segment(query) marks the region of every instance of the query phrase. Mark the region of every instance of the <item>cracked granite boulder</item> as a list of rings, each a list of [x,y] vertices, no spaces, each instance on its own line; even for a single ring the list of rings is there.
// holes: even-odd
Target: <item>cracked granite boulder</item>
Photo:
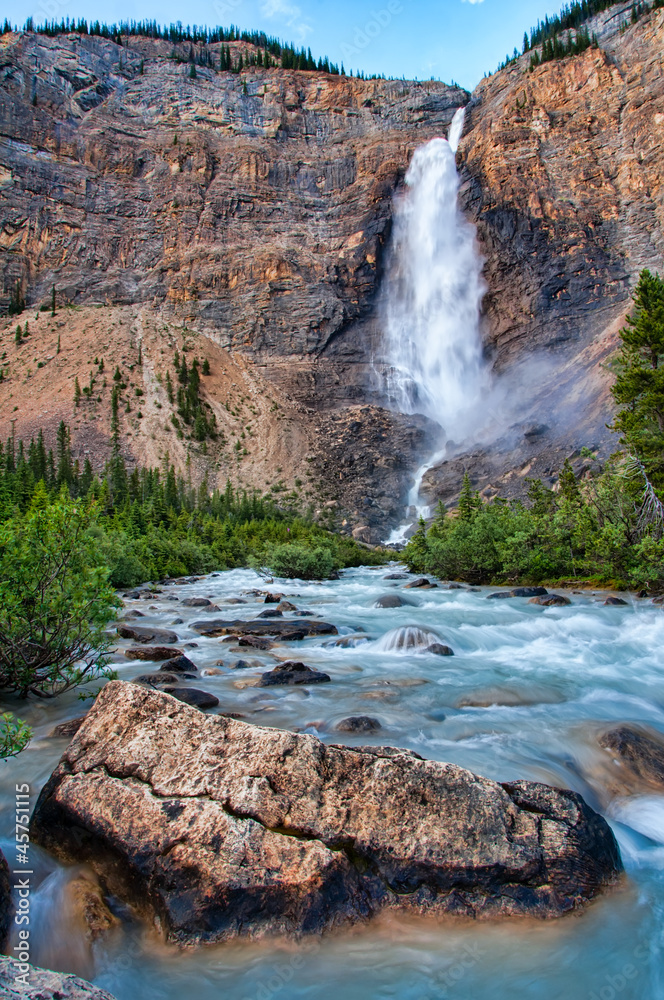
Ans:
[[[616,880],[623,866],[610,827],[574,793],[531,782],[499,784],[451,764],[423,760],[405,749],[329,747],[314,737],[249,725],[226,717],[208,717],[162,693],[117,681],[107,684],[40,795],[32,820],[32,838],[64,861],[88,861],[107,888],[160,927],[168,939],[186,945],[274,933],[297,936],[364,919],[387,909],[438,915],[555,917],[579,907]]]
[[[0,995],[6,1000],[116,1000],[111,994],[73,975],[55,972],[30,965],[18,966],[12,959],[0,955]],[[23,969],[29,970],[26,974]]]

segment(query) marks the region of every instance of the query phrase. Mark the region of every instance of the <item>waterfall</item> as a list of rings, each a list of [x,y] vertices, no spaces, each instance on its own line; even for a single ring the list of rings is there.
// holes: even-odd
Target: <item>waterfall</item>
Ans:
[[[385,322],[388,399],[400,412],[423,413],[441,425],[446,436],[460,443],[476,433],[486,416],[481,402],[489,387],[489,372],[485,365],[479,328],[480,305],[485,288],[482,276],[482,261],[476,246],[475,227],[465,219],[457,204],[459,181],[454,156],[462,133],[464,109],[458,109],[449,128],[449,139],[436,138],[416,150],[405,177],[405,189],[395,200],[392,252],[388,270]],[[430,457],[417,472],[407,503],[417,508],[416,514],[427,512],[425,507],[417,507],[422,479],[426,471],[445,456],[445,448]],[[388,540],[393,543],[404,541],[409,524],[395,530]]]

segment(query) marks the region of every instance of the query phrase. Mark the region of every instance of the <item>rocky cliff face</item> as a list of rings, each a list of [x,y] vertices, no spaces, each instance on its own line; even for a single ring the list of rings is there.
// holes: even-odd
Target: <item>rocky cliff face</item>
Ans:
[[[376,539],[397,516],[411,476],[428,446],[426,421],[386,413],[371,383],[371,364],[381,334],[377,303],[393,200],[415,146],[445,132],[456,109],[470,100],[466,92],[440,84],[364,81],[315,73],[252,69],[238,76],[200,67],[190,80],[186,52],[152,40],[131,39],[127,48],[97,37],[5,35],[0,41],[0,263],[5,306],[17,284],[32,309],[48,301],[55,283],[59,302],[91,310],[84,332],[74,310],[67,311],[69,377],[87,381],[92,342],[100,338],[113,350],[115,329],[136,345],[136,317],[156,334],[154,371],[178,339],[203,338],[218,355],[228,385],[221,394],[210,383],[209,400],[222,417],[239,390],[231,368],[239,364],[261,401],[260,446],[241,466],[223,450],[206,459],[185,438],[168,447],[177,462],[223,480],[229,473],[260,487],[280,475],[290,487],[306,467],[347,529],[368,524]],[[638,270],[664,267],[664,76],[661,63],[664,12],[653,12],[621,30],[631,8],[616,6],[593,21],[601,47],[528,71],[528,56],[482,82],[471,97],[458,156],[463,210],[475,222],[485,263],[484,333],[491,361],[504,382],[503,398],[513,398],[518,385],[520,406],[496,410],[494,440],[430,473],[425,483],[433,497],[454,498],[464,466],[486,491],[519,490],[527,473],[553,477],[561,459],[583,446],[607,448],[610,401],[602,364],[613,349]],[[36,426],[36,406],[25,407],[22,397],[41,355],[14,359],[9,323],[3,325],[10,379],[0,385],[0,435]],[[158,459],[169,408],[159,396],[162,422],[126,427],[127,451],[140,461]],[[51,422],[72,418],[71,397],[62,382],[59,401],[47,407]],[[278,448],[275,403],[293,427],[290,445]]]
[[[654,11],[631,25],[631,7],[619,4],[590,21],[589,30],[597,35],[600,47],[529,70],[529,52],[508,68],[482,81],[472,95],[457,159],[462,177],[461,202],[469,218],[475,221],[488,290],[483,303],[483,323],[488,352],[506,388],[502,398],[518,395],[519,407],[499,407],[495,419],[505,421],[492,442],[431,471],[425,482],[432,496],[454,497],[466,468],[485,493],[522,493],[524,477],[538,475],[552,482],[565,456],[578,456],[581,445],[603,453],[616,449],[617,439],[605,428],[612,411],[605,361],[617,346],[618,333],[630,304],[630,292],[642,268],[664,271],[664,72],[661,55],[664,42],[664,11]],[[579,457],[577,472],[589,464]]]
[[[368,313],[373,300],[390,223],[391,195],[416,145],[446,131],[456,108],[468,100],[465,91],[443,85],[359,80],[325,74],[253,69],[239,75],[198,67],[196,79],[190,79],[189,47],[133,38],[126,49],[108,40],[73,35],[51,38],[30,34],[4,37],[0,120],[3,137],[4,288],[6,299],[18,279],[30,304],[47,300],[53,282],[68,303],[172,304],[177,315],[194,321],[222,346],[270,360],[275,372],[281,360],[310,362],[331,348],[333,340]],[[206,47],[218,65],[220,45]],[[315,383],[305,393],[315,399]]]

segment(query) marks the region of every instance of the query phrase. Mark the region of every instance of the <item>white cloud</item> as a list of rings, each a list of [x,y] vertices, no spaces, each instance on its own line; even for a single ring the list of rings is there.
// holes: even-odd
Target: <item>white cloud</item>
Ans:
[[[307,36],[313,31],[312,26],[306,22],[302,16],[301,8],[295,4],[288,2],[288,0],[265,0],[261,7],[261,11],[266,17],[284,19],[288,27],[294,30],[297,35],[300,42],[303,42]],[[477,0],[471,0],[471,2],[477,2]]]

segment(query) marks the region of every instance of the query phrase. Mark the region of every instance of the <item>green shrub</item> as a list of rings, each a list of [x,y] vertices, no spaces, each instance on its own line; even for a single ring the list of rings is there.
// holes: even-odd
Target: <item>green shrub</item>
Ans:
[[[50,697],[105,673],[104,654],[110,643],[103,631],[119,603],[108,581],[108,570],[90,533],[92,510],[62,493],[54,500],[50,499],[42,482],[37,488],[25,515],[17,514],[0,524],[0,689],[18,693],[25,698],[30,693]]]
[[[335,568],[333,556],[329,549],[321,546],[311,549],[299,544],[294,543],[275,546],[268,551],[267,558],[267,564],[270,570],[275,576],[308,580],[326,579],[331,576]]]

